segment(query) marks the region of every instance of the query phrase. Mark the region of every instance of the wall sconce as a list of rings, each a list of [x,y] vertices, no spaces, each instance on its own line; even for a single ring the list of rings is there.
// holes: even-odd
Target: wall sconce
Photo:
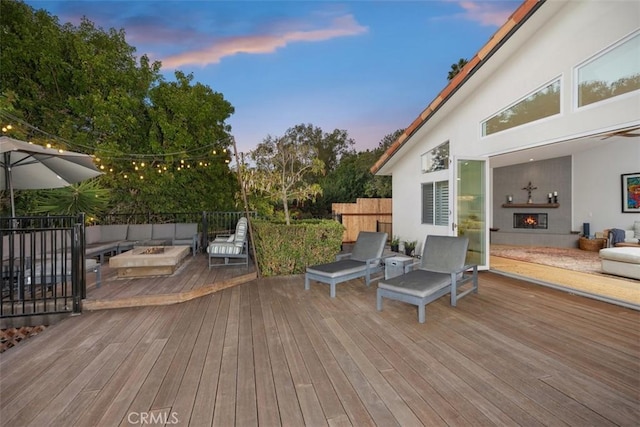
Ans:
[[[513,198],[512,195],[508,195],[506,196],[507,200],[507,203],[511,203],[513,202]]]

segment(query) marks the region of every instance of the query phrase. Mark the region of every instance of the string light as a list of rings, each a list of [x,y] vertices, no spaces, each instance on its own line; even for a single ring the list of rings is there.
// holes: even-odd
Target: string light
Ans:
[[[103,147],[99,148],[104,158],[94,156],[94,161],[99,170],[111,174],[120,174],[124,179],[128,179],[131,172],[136,173],[140,179],[144,179],[143,169],[149,166],[155,168],[160,173],[167,173],[172,169],[178,172],[184,169],[208,168],[212,165],[211,156],[218,157],[220,162],[228,165],[231,161],[228,148],[217,149],[220,145],[232,141],[230,136],[210,144],[176,152],[168,153],[139,154],[129,153],[125,155],[118,153],[109,154]],[[19,124],[23,127],[44,135],[48,138],[56,141],[66,147],[55,147],[50,141],[44,145],[50,149],[54,149],[62,153],[68,149],[86,152],[95,150],[95,147],[88,147],[72,143],[59,137],[50,134],[1,110],[0,117],[5,117]],[[128,172],[124,169],[113,165],[105,165],[104,157],[110,163],[124,161],[129,161],[132,167],[132,171]],[[17,131],[12,122],[1,127],[3,133]],[[173,162],[165,159],[177,156],[181,160]],[[148,162],[142,159],[149,159]],[[83,148],[81,150],[75,147]]]

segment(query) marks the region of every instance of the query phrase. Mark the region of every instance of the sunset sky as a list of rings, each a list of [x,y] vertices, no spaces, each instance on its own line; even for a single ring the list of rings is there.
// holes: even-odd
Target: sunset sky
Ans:
[[[118,1],[25,1],[36,9],[45,9],[59,18],[60,23],[78,24],[84,15],[98,27],[124,29],[127,42],[135,47],[138,55],[147,54],[151,59],[162,61],[163,76],[171,81],[175,69],[194,74],[194,81],[207,85],[224,96],[236,109],[229,121],[240,152],[251,150],[268,135],[281,136],[289,128],[302,123],[310,123],[328,132],[343,128],[356,142],[356,150],[375,148],[384,136],[409,125],[447,83],[447,74],[453,64],[461,58],[471,58],[519,5],[520,1],[393,0],[379,1],[209,1],[154,1],[140,0]]]

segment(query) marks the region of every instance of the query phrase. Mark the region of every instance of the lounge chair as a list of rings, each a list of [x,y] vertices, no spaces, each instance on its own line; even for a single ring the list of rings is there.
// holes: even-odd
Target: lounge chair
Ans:
[[[438,236],[432,235],[426,237],[422,258],[420,262],[407,266],[405,274],[386,280],[381,280],[378,285],[377,294],[377,310],[382,311],[382,297],[404,302],[418,306],[418,319],[420,323],[425,323],[426,304],[430,303],[447,294],[451,294],[451,305],[456,306],[458,299],[472,292],[477,293],[478,289],[477,266],[472,264],[464,265],[469,241],[467,237]],[[460,286],[472,281],[471,287],[458,294]],[[467,270],[472,270],[471,274],[466,274]]]
[[[336,284],[356,278],[365,277],[366,284],[368,287],[372,279],[372,275],[384,269],[383,260],[383,253],[387,238],[387,233],[375,232],[366,232],[364,231],[359,233],[352,252],[344,254],[337,255],[336,261],[329,263],[316,265],[307,267],[305,277],[305,290],[310,289],[310,280],[314,280],[322,283],[326,283],[330,285],[330,296],[334,299],[336,292]]]
[[[241,217],[236,225],[235,233],[224,239],[217,238],[210,242],[207,248],[209,263],[209,268],[218,266],[241,265],[245,265],[248,269],[248,245],[247,240],[248,222],[246,217]],[[223,258],[225,263],[220,263],[212,261],[217,258]],[[239,259],[239,262],[230,262],[230,259]]]

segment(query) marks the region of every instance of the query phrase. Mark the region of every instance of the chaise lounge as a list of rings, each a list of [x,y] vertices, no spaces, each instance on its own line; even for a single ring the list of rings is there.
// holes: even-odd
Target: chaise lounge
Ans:
[[[477,294],[478,288],[477,265],[464,265],[469,242],[468,237],[437,236],[431,235],[426,238],[421,262],[406,267],[408,271],[404,274],[390,279],[381,281],[378,285],[377,296],[377,310],[382,312],[382,299],[386,298],[404,302],[418,306],[418,318],[420,324],[425,322],[426,308],[427,304],[447,294],[451,294],[451,305],[456,306],[457,300],[472,292]],[[471,287],[459,293],[460,286],[469,282],[473,283]],[[469,270],[473,270],[470,275],[464,273]]]
[[[307,267],[305,277],[305,290],[310,290],[310,279],[323,283],[329,284],[330,288],[330,295],[333,299],[336,294],[336,284],[357,278],[364,277],[366,285],[369,286],[372,279],[372,274],[382,271],[384,267],[382,254],[387,240],[387,233],[361,231],[359,234],[352,252],[344,254],[339,254],[334,262]]]

